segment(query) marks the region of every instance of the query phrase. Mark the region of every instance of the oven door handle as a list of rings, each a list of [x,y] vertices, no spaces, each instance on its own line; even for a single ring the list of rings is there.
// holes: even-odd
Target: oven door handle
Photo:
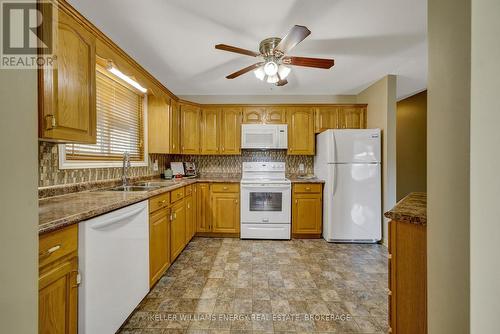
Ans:
[[[286,190],[291,189],[290,185],[278,186],[280,185],[268,185],[262,184],[264,185],[241,185],[241,188],[244,189],[258,189],[267,188],[271,189]]]

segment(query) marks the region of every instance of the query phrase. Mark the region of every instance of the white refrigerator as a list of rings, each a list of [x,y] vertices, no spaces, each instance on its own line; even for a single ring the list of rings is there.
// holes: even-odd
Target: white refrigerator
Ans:
[[[324,188],[323,215],[323,236],[326,241],[333,242],[347,242],[374,243],[381,240],[382,228],[381,151],[381,134],[380,129],[369,129],[355,130],[328,130],[321,133],[317,136],[316,155],[314,161],[314,169],[316,176],[326,181]]]

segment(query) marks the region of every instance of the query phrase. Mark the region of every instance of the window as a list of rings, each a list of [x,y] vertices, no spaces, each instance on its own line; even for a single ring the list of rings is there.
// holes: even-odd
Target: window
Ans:
[[[99,65],[96,71],[96,97],[97,123],[96,144],[68,144],[62,145],[60,168],[107,167],[119,166],[124,152],[128,150],[133,165],[138,166],[147,165],[146,153],[144,147],[144,114],[145,95],[123,81]]]

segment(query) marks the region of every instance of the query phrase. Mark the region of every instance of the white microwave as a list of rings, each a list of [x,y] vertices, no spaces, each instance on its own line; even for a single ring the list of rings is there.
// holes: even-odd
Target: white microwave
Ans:
[[[287,128],[287,124],[242,124],[241,135],[242,135],[241,142],[241,149],[287,149],[288,145]]]

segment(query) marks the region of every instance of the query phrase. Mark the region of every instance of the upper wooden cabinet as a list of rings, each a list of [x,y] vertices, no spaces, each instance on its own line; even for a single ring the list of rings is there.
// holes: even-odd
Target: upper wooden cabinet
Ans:
[[[181,154],[200,154],[200,108],[191,105],[185,104],[180,104],[181,122]]]
[[[173,153],[171,149],[171,132],[173,127],[170,99],[165,96],[156,96],[152,94],[148,96],[148,153],[159,153],[163,154],[168,153]]]
[[[203,108],[201,111],[201,129],[200,154],[215,154],[219,153],[220,137],[220,133],[221,127],[220,123],[221,113],[221,108],[213,107],[209,108]]]
[[[243,124],[286,124],[286,108],[278,106],[251,106],[243,108]]]
[[[366,128],[366,105],[341,105],[337,106],[331,105],[333,106],[323,106],[315,108],[315,133],[319,133],[328,129],[361,129]]]
[[[286,108],[284,107],[267,107],[266,109],[265,122],[267,124],[285,124],[286,122]]]
[[[314,112],[312,107],[290,107],[287,109],[288,131],[288,155],[314,155],[315,151],[314,122]]]
[[[95,36],[61,6],[58,12],[58,22],[54,21],[57,27],[57,37],[54,43],[54,53],[57,57],[56,68],[39,69],[39,134],[40,138],[63,142],[96,143],[96,92],[95,77],[96,43]],[[51,31],[43,31],[45,35]]]
[[[243,123],[248,124],[257,124],[264,123],[265,115],[266,110],[265,107],[255,107],[251,106],[253,107],[244,107],[243,110]]]
[[[219,153],[226,155],[236,155],[241,153],[241,128],[242,108],[238,107],[223,107],[221,115],[221,127],[220,148]]]
[[[338,109],[338,120],[339,128],[350,129],[357,129],[366,128],[366,106],[362,106],[358,107],[355,106],[351,107],[342,107]]]
[[[180,106],[178,102],[174,100],[171,100],[170,117],[171,122],[170,127],[170,153],[175,154],[181,154],[180,131]]]

